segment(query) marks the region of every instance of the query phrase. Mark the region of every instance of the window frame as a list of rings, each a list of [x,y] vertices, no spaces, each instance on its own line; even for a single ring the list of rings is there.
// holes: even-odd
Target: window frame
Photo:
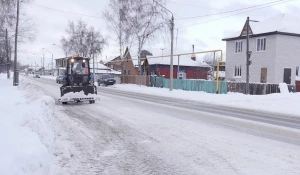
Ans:
[[[236,78],[241,78],[242,74],[242,65],[235,65],[234,68],[233,73],[233,77]]]
[[[256,52],[265,52],[267,47],[266,42],[266,40],[267,42],[266,37],[259,37],[261,38],[256,38],[256,40],[255,47],[256,45],[255,49],[256,47]],[[262,42],[260,41],[263,41],[264,47],[262,50]],[[258,40],[260,43],[260,45],[258,45]]]
[[[243,40],[238,40],[240,41],[235,41],[234,50],[234,54],[239,54],[243,52]],[[239,46],[238,48],[239,44],[237,46],[237,43],[240,43],[240,53],[239,50]]]

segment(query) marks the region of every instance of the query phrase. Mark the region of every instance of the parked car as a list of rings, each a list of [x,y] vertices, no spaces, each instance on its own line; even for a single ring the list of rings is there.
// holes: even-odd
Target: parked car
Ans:
[[[99,87],[101,84],[106,86],[110,85],[114,85],[116,82],[116,81],[112,75],[110,74],[102,74],[102,76],[101,74],[97,80],[98,84]]]
[[[36,74],[32,77],[36,78],[40,78],[41,77],[37,74]]]
[[[57,75],[56,81],[58,84],[62,84],[64,80],[64,76],[63,75],[59,75],[58,77]]]

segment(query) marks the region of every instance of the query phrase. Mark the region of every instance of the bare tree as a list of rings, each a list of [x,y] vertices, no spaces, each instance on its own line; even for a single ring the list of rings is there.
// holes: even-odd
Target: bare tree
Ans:
[[[61,40],[62,46],[65,52],[76,54],[80,54],[84,57],[91,56],[89,57],[95,56],[102,53],[103,47],[107,44],[106,40],[99,31],[97,31],[92,27],[87,28],[89,27],[87,25],[84,21],[80,20],[75,24],[74,22],[69,22],[69,24],[66,30],[68,36],[66,37],[63,36]]]
[[[140,56],[138,57],[143,58],[145,58],[147,56],[153,56],[153,54],[147,50],[143,50],[140,52]]]
[[[220,56],[220,54],[216,52],[217,53],[208,53],[203,56],[203,62],[207,64],[211,67],[211,69],[209,73],[212,79],[215,80],[216,76],[215,78],[215,70],[216,72],[215,68],[217,65],[217,61],[219,60]]]
[[[157,3],[152,0],[140,0],[138,1],[134,0],[130,0],[130,11],[127,18],[128,20],[128,24],[138,42],[138,54],[139,56],[144,45],[147,41],[155,39],[159,36],[161,36],[161,31],[165,31],[167,22],[166,15],[166,11],[160,7]],[[157,2],[163,4],[165,3],[161,0]],[[140,63],[141,61],[139,58],[139,66],[140,68]]]
[[[132,30],[128,24],[128,20],[127,19],[129,14],[130,8],[130,0],[110,0],[109,3],[109,7],[103,11],[103,17],[106,19],[108,28],[113,31],[113,33],[117,36],[116,40],[118,40],[121,49],[123,45],[127,45],[130,48],[133,42],[132,37]]]
[[[15,50],[14,54],[16,58],[17,52],[17,43],[20,42],[24,42],[28,40],[28,38],[31,42],[34,38],[34,35],[35,31],[31,33],[30,32],[34,30],[33,26],[34,26],[31,22],[30,18],[27,17],[25,12],[19,13],[20,12],[18,7],[20,0],[0,0],[0,53],[0,62],[2,62],[2,64],[8,64],[10,61],[11,57],[11,53],[13,45],[14,45],[14,50]],[[21,5],[26,5],[31,0],[23,0]],[[22,19],[19,24],[19,14],[21,14],[22,18]],[[7,68],[8,74],[9,72],[9,65]],[[13,40],[13,37],[15,37],[15,40]]]

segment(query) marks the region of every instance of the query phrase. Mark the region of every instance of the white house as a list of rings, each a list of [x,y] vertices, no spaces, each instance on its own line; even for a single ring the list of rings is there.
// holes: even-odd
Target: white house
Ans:
[[[273,83],[279,83],[284,82],[288,84],[295,84],[295,79],[298,78],[300,62],[300,19],[294,16],[286,14],[283,14],[267,20],[259,22],[250,22],[250,32],[249,49],[252,53],[250,58],[251,62],[250,69],[250,82]],[[226,80],[246,81],[246,26],[245,24],[238,33],[222,40],[226,42]]]

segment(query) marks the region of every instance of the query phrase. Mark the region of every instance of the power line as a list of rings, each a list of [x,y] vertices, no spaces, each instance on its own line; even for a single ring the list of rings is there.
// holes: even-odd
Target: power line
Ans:
[[[196,25],[207,23],[218,20],[234,16],[241,14],[243,14],[249,12],[258,10],[269,7],[285,3],[292,1],[294,0],[289,0],[284,2],[283,2],[267,6],[251,10],[249,10],[244,12],[238,13],[231,15],[230,15],[223,17],[210,20],[198,23],[196,23],[184,26],[178,27],[179,28],[183,28]]]
[[[253,8],[262,6],[270,4],[272,4],[284,1],[286,0],[276,0],[278,1],[274,1],[258,5],[248,7],[244,8],[237,9],[228,11],[225,11],[217,13],[204,15],[191,17],[179,18],[175,20],[179,20],[190,19],[199,18],[213,16],[224,14],[235,12],[239,11],[243,11],[244,10]]]
[[[80,13],[73,12],[61,10],[57,9],[44,6],[36,4],[31,4],[42,8],[43,8],[56,11],[64,13],[74,14],[77,15],[89,17],[100,19],[102,19],[102,17],[95,16],[91,15],[88,15]]]
[[[171,0],[168,0],[167,2],[179,4],[187,6],[199,8],[199,7],[202,8],[207,8],[207,7],[196,5],[188,4],[184,3]],[[221,9],[211,8],[209,9],[219,10]]]

